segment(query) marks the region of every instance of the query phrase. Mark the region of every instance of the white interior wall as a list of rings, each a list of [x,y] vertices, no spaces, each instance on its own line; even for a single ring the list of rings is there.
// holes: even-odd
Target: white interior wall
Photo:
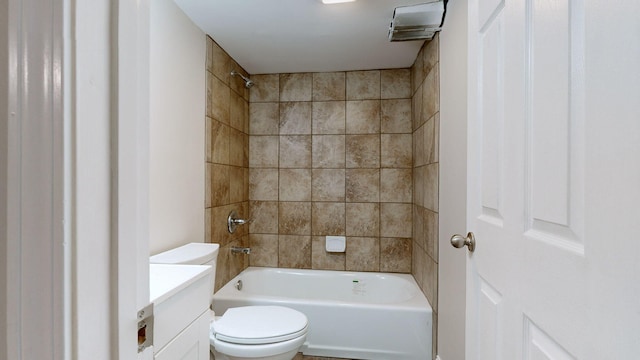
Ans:
[[[150,6],[150,181],[150,215],[150,253],[154,254],[190,242],[202,242],[204,238],[204,160],[205,74],[206,36],[182,11],[172,0],[154,0]]]

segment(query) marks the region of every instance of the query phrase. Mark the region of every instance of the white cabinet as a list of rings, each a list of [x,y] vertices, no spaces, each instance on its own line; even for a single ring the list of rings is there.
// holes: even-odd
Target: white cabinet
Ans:
[[[208,360],[210,351],[209,338],[208,334],[209,330],[210,317],[207,311],[173,339],[163,348],[154,355],[154,360],[174,360],[178,359],[185,360]]]
[[[212,292],[210,279],[211,273],[211,266],[150,264],[150,295],[151,301],[154,305],[154,318],[153,333],[154,359],[163,360],[185,359],[190,360],[209,360],[209,300]]]

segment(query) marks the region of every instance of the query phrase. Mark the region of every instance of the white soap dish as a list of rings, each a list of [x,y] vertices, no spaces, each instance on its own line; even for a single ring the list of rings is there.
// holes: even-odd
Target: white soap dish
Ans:
[[[344,236],[326,236],[326,251],[329,252],[345,252],[346,246],[346,237]]]

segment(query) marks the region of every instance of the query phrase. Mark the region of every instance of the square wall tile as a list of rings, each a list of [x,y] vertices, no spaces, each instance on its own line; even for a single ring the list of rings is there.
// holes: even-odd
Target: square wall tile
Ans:
[[[311,269],[311,236],[289,235],[279,235],[278,267],[292,268]]]
[[[211,230],[212,242],[220,244],[220,247],[226,246],[230,241],[230,235],[227,228],[227,218],[230,212],[235,209],[235,205],[224,205],[224,206],[211,207]]]
[[[411,271],[411,262],[412,240],[409,238],[380,238],[380,271],[385,272],[398,272],[405,273]]]
[[[291,74],[280,74],[280,101],[284,102],[295,101],[312,101],[312,73],[293,73]]]
[[[279,103],[275,102],[267,102],[265,103],[252,103],[249,105],[250,117],[249,133],[252,135],[279,135],[279,122],[280,118],[279,107]]]
[[[345,235],[345,202],[314,202],[312,205],[312,235]]]
[[[383,202],[410,203],[412,202],[412,169],[380,169],[380,201]]]
[[[379,229],[380,207],[379,203],[346,203],[346,232],[347,236],[370,237],[375,237],[379,236]]]
[[[249,225],[249,232],[252,234],[278,234],[278,230],[279,226],[278,221],[279,209],[277,201],[250,201],[249,203],[250,219],[252,220]]]
[[[280,135],[292,135],[296,134],[301,135],[311,135],[311,102],[284,102],[280,104]]]
[[[251,254],[249,258],[250,262],[250,266],[277,267],[278,265],[278,235],[258,234],[249,234],[249,241],[251,249]]]
[[[424,229],[425,249],[428,256],[436,262],[438,262],[438,233],[439,235],[438,226],[438,220],[439,214],[435,212],[429,210],[425,210],[424,213],[424,222],[423,220]]]
[[[412,98],[412,125],[414,130],[421,126],[423,123],[422,118],[423,118],[422,114],[423,110],[423,89],[421,85],[414,94]]]
[[[380,70],[369,70],[367,71],[351,71],[346,73],[346,90],[347,100],[380,99]]]
[[[224,82],[207,72],[207,97],[209,105],[208,108],[210,111],[207,115],[225,124],[229,124],[230,122],[229,112],[230,102],[230,89]]]
[[[269,168],[265,169],[257,168],[252,168],[249,172],[249,197],[251,200],[274,201],[278,201],[279,185],[279,170],[275,168]]]
[[[435,212],[438,212],[438,200],[439,196],[438,191],[438,180],[439,174],[438,163],[434,163],[425,166],[424,191],[424,207]]]
[[[424,45],[423,58],[423,73],[427,74],[438,64],[439,60],[439,37],[437,34],[433,39],[429,41]]]
[[[279,201],[311,201],[311,169],[279,169]]]
[[[345,169],[312,169],[312,201],[345,201]]]
[[[428,74],[424,81],[423,90],[423,97],[422,122],[426,121],[436,114],[439,110],[439,70],[437,65]]]
[[[313,101],[341,100],[345,100],[346,94],[345,86],[346,88],[345,72],[326,72],[324,73],[313,73],[313,95],[312,97]]]
[[[345,135],[314,135],[312,139],[312,168],[345,168]]]
[[[363,100],[359,101],[346,101],[346,134],[378,134],[380,131],[380,100]]]
[[[213,56],[214,46],[217,45],[210,36],[206,36],[206,61],[205,65],[206,71],[214,73],[213,72]]]
[[[279,136],[252,136],[249,140],[249,163],[250,167],[268,167],[277,168],[279,159]]]
[[[278,225],[280,234],[289,235],[311,235],[311,202],[279,202],[278,215]]]
[[[230,127],[216,120],[212,119],[211,124],[211,161],[215,163],[222,164],[229,164],[229,158],[230,150],[229,146],[230,136]]]
[[[279,164],[280,168],[311,168],[311,135],[289,135],[287,136],[280,136]]]
[[[229,277],[232,277],[238,274],[249,265],[249,256],[244,254],[230,254],[228,266],[229,266]],[[229,253],[232,247],[249,247],[249,235],[245,235],[231,241],[228,246],[229,248]]]
[[[367,237],[348,237],[346,247],[346,271],[379,271],[380,255],[380,243],[379,238]]]
[[[325,236],[312,236],[312,269],[325,270],[337,270],[341,271],[345,270],[345,260],[346,256],[345,253],[326,252],[326,243]]]
[[[430,119],[422,126],[423,132],[424,154],[424,160],[423,158],[425,164],[433,163],[435,155],[434,153],[435,149],[435,119],[436,115]]]
[[[414,204],[424,207],[425,193],[425,180],[426,166],[420,166],[413,169],[413,200]]]
[[[346,168],[380,168],[380,135],[346,135]]]
[[[277,102],[280,100],[279,95],[279,74],[266,74],[264,75],[252,75],[250,80],[254,81],[254,86],[250,90],[250,101],[252,104],[258,102]]]
[[[212,40],[207,42],[207,50],[209,69],[213,75],[214,75],[224,83],[228,84],[230,72],[231,60],[230,56],[214,41]]]
[[[218,206],[225,205],[229,204],[230,196],[230,177],[229,166],[223,165],[213,164],[211,172],[211,185],[212,189],[211,194],[212,198],[211,203],[213,207]]]
[[[386,134],[397,133],[412,133],[411,103],[411,99],[395,99],[391,100],[381,100],[381,132]]]
[[[434,123],[434,137],[433,146],[432,157],[430,158],[431,162],[439,162],[439,151],[440,135],[439,137],[440,131],[440,114],[439,112],[433,117]]]
[[[417,246],[415,240],[412,249],[412,270],[411,272],[415,279],[417,284],[421,288],[424,294],[423,280],[424,276],[424,269],[427,256],[425,252]]]
[[[229,166],[230,176],[230,184],[229,199],[230,203],[238,203],[246,200],[246,197],[244,195],[244,169],[241,167]]]
[[[413,205],[413,229],[414,251],[420,248],[420,251],[425,251],[426,244],[425,235],[425,210],[422,206]]]
[[[384,99],[411,98],[411,73],[410,69],[394,69],[392,70],[381,70],[380,74],[381,76],[381,98]]]
[[[428,156],[426,149],[425,138],[425,126],[423,125],[418,128],[413,134],[413,166],[422,166],[426,164]]]
[[[245,143],[245,134],[235,129],[230,128],[229,135],[230,133],[229,142],[229,164],[236,166],[245,166],[245,149],[244,151]]]
[[[243,201],[247,202],[249,199],[249,185],[250,169],[247,167],[243,167],[244,179],[244,190]]]
[[[220,246],[219,252],[217,260],[215,285],[214,287],[216,291],[228,282],[231,278],[229,271],[229,262],[230,254],[228,246]]]
[[[418,88],[421,86],[425,76],[423,64],[424,60],[423,55],[424,46],[419,52],[413,65],[411,68],[411,76],[412,88],[414,95]]]
[[[381,134],[381,166],[388,168],[412,168],[412,134]]]
[[[346,202],[379,202],[379,187],[380,169],[346,169]]]
[[[205,225],[205,229],[203,242],[206,243],[210,243],[212,242],[211,233],[211,219],[212,209],[210,208],[206,208],[205,211],[205,217],[204,221]]]
[[[346,116],[345,109],[346,103],[343,101],[328,101],[324,102],[313,102],[312,107],[312,134],[345,134],[345,126]]]
[[[213,185],[212,182],[213,164],[209,163],[205,163],[205,208],[210,208],[212,205],[212,189]]]
[[[434,311],[437,312],[438,306],[437,296],[438,274],[438,264],[431,259],[427,256],[425,256],[425,261],[424,261],[422,289],[426,296]]]
[[[213,121],[210,117],[205,117],[205,162],[207,163],[211,163],[212,161],[212,131]]]
[[[232,91],[230,97],[230,107],[229,112],[230,122],[230,126],[235,129],[242,132],[246,133],[245,124],[245,109],[246,101],[239,95]]]
[[[390,237],[411,238],[412,234],[412,204],[384,203],[380,203],[380,236],[385,237]]]

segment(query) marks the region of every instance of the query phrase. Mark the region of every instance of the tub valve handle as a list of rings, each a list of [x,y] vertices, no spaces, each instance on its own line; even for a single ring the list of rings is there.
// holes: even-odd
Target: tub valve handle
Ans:
[[[242,225],[247,224],[251,221],[239,218],[237,213],[236,210],[232,210],[229,214],[227,219],[228,231],[230,233],[234,233],[238,225]]]

